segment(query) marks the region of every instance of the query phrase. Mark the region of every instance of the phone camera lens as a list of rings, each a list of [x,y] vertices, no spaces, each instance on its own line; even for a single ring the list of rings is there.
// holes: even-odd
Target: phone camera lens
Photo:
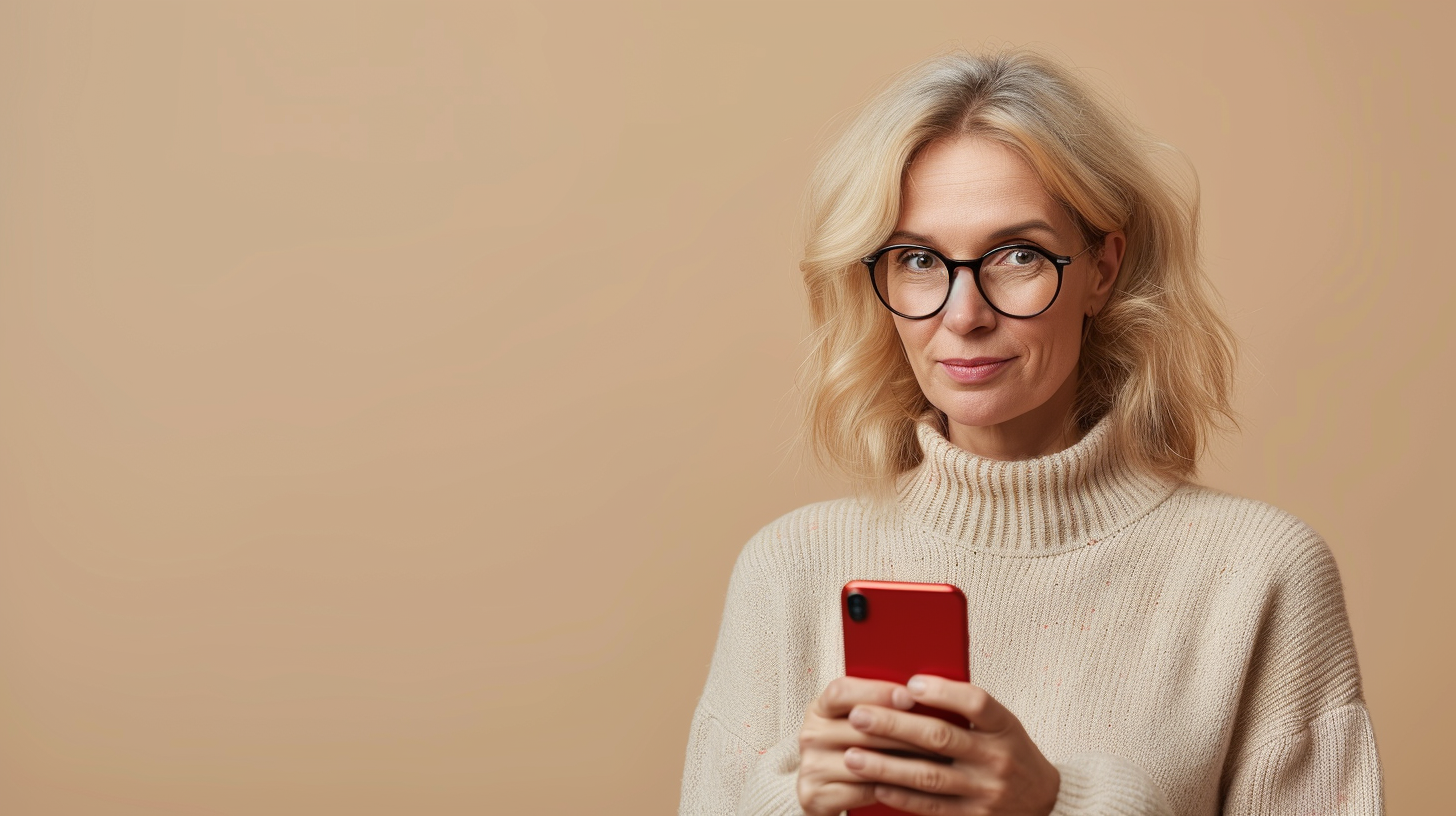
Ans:
[[[847,600],[847,607],[850,618],[856,622],[862,621],[867,617],[868,609],[868,602],[866,597],[862,593],[855,592],[848,595]]]

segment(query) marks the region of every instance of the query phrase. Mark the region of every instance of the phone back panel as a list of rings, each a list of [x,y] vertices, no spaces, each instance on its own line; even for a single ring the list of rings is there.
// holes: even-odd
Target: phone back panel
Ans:
[[[875,581],[852,581],[844,586],[841,597],[846,675],[904,683],[915,674],[933,675],[963,682],[970,682],[966,599],[960,589],[948,584]],[[940,718],[960,727],[969,727],[968,721],[961,715],[917,704],[912,712]],[[903,813],[887,806],[878,804],[849,811],[853,816],[876,816]],[[852,594],[864,595],[864,613],[860,621],[852,618],[849,603]]]

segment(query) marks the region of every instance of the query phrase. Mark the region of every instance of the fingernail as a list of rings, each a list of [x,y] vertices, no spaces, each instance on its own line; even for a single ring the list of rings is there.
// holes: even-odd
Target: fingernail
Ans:
[[[894,707],[904,710],[909,710],[916,704],[906,689],[902,688],[894,688],[891,694],[891,701]]]
[[[861,768],[865,763],[865,759],[861,752],[856,748],[848,748],[845,753],[845,765],[851,768]]]
[[[922,677],[916,676],[911,678],[906,685],[907,689],[913,694],[923,694],[927,689],[927,683]]]
[[[857,707],[849,713],[848,718],[852,725],[862,728],[870,725],[872,721],[871,715],[864,710]]]

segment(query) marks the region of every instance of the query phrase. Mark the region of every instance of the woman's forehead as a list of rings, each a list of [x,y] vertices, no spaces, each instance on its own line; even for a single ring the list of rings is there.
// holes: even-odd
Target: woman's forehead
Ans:
[[[965,137],[934,142],[922,149],[907,169],[901,195],[901,212],[896,231],[936,237],[941,241],[973,241],[990,239],[997,233],[1015,225],[1029,225],[1039,221],[1060,235],[1073,227],[1063,208],[1051,197],[1033,169],[1019,154],[1001,143],[978,137]]]

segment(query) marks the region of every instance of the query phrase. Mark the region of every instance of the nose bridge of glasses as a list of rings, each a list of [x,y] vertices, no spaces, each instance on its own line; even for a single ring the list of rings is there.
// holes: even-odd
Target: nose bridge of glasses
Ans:
[[[950,283],[946,300],[946,309],[956,304],[957,294],[957,287],[963,279],[968,280],[965,284],[973,294],[972,299],[972,305],[978,300],[988,308],[991,308],[989,303],[976,280],[979,265],[963,262],[952,264],[949,271]],[[963,270],[967,273],[963,276],[959,273]]]

